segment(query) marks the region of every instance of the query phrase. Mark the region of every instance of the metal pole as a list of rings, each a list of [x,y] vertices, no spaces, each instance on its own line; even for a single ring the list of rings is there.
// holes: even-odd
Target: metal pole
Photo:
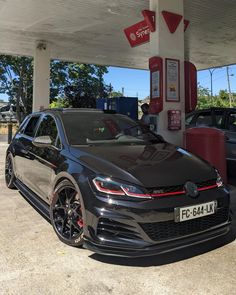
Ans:
[[[213,74],[216,69],[216,68],[212,69],[209,69],[211,84],[211,101],[213,104]]]
[[[229,93],[229,97],[230,109],[232,106],[232,98],[231,87],[230,83],[229,70],[229,66],[226,67],[227,74],[228,88]]]
[[[213,71],[209,70],[210,71],[211,81],[211,100],[213,103]]]

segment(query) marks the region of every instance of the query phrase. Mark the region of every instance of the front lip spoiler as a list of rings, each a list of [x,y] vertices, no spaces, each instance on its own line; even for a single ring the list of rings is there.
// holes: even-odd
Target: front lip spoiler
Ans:
[[[188,237],[181,239],[169,242],[163,242],[162,244],[146,247],[142,249],[128,248],[117,248],[101,244],[96,243],[90,240],[85,237],[84,243],[84,247],[98,254],[106,255],[111,256],[126,257],[133,258],[149,256],[159,255],[193,246],[205,243],[210,241],[215,240],[230,233],[230,221],[227,224],[221,227],[206,233],[200,233],[194,236]]]

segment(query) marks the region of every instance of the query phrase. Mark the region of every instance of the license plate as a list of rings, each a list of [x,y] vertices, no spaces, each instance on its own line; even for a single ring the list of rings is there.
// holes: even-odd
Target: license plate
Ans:
[[[205,203],[191,206],[178,208],[175,208],[175,222],[181,222],[193,219],[200,218],[206,216],[211,215],[215,213],[217,208],[217,201],[213,201],[211,202]]]

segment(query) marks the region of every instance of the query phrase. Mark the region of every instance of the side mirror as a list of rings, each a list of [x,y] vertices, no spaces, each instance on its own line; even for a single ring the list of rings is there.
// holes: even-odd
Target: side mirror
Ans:
[[[32,141],[33,145],[35,145],[37,147],[48,147],[52,146],[52,141],[50,137],[51,136],[41,136],[34,138],[34,140]]]

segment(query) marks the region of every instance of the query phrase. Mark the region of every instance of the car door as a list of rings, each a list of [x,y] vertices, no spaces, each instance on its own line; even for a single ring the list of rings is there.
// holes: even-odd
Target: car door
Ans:
[[[227,139],[226,140],[227,158],[228,163],[229,161],[230,166],[232,166],[236,167],[236,112],[235,110],[233,111],[229,111],[227,115],[226,125],[226,129],[225,131]]]
[[[32,190],[32,173],[34,165],[34,156],[31,152],[33,147],[32,145],[32,141],[35,135],[40,119],[40,114],[36,115],[33,115],[29,117],[24,121],[16,135],[13,140],[14,152],[14,169],[16,177],[28,187]]]
[[[34,146],[33,151],[35,159],[34,170],[33,174],[34,182],[34,187],[36,194],[47,202],[48,202],[52,188],[51,185],[54,179],[56,173],[57,167],[61,161],[61,143],[57,125],[55,118],[52,115],[48,114],[44,115],[41,121],[36,133],[35,138],[41,136],[49,136],[52,141],[52,147],[38,147]]]

